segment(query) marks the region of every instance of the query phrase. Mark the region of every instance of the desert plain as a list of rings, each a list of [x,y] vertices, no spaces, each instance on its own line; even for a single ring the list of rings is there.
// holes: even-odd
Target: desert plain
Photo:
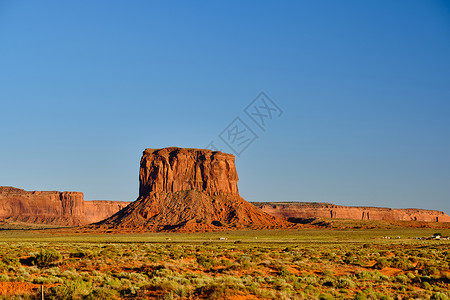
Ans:
[[[450,295],[450,224],[445,213],[431,210],[378,208],[374,207],[347,207],[326,203],[249,203],[239,195],[233,155],[209,150],[170,147],[161,149],[145,149],[140,164],[138,200],[128,203],[84,201],[81,192],[28,192],[18,188],[0,187],[0,299],[448,299]]]

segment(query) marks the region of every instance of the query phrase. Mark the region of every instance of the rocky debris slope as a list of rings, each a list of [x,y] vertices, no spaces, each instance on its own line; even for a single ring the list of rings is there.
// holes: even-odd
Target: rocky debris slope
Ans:
[[[437,222],[450,222],[450,217],[445,213],[440,211],[419,209],[397,209],[374,207],[358,207],[342,206],[326,203],[290,202],[252,202],[255,206],[261,209],[265,212],[274,216],[286,218],[290,220],[312,218],[337,218],[344,219],[367,220],[408,221]]]
[[[159,149],[146,149],[143,154],[140,166],[140,181],[139,198],[134,202],[108,219],[98,223],[98,227],[126,230],[173,231],[209,231],[244,228],[272,228],[289,226],[288,222],[265,213],[240,197],[237,185],[238,178],[233,155],[211,150],[176,148],[176,147]]]
[[[84,201],[82,192],[36,191],[27,191],[17,188],[0,186],[0,220],[5,220],[56,225],[66,225],[70,226],[87,224],[100,221],[112,215],[130,203],[131,202],[111,201]]]

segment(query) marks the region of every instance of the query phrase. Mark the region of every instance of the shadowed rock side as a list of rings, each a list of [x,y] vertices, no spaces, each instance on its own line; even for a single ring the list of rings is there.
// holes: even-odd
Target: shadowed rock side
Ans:
[[[335,218],[361,220],[377,220],[400,221],[444,222],[450,222],[450,217],[445,213],[440,211],[419,209],[397,209],[373,207],[358,207],[342,206],[326,203],[290,202],[253,202],[253,204],[261,209],[265,212],[274,216],[286,218],[290,220],[312,218]]]
[[[84,201],[82,192],[36,191],[27,191],[12,187],[0,187],[0,220],[5,220],[44,224],[73,226],[76,225],[83,225],[100,221],[112,215],[129,204],[131,202],[111,201]]]
[[[212,231],[228,229],[255,228],[272,228],[289,226],[288,222],[265,213],[249,203],[239,196],[237,185],[238,178],[233,155],[209,150],[176,148],[177,147],[158,149],[146,149],[143,154],[140,166],[140,181],[139,198],[128,206],[111,217],[96,224],[101,228],[112,228],[124,230],[175,231]]]

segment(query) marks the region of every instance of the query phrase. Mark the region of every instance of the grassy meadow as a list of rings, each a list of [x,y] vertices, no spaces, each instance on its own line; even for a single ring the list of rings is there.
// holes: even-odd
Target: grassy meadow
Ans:
[[[42,291],[45,299],[450,299],[450,240],[418,240],[417,237],[427,237],[438,232],[444,235],[450,235],[450,229],[425,228],[319,229],[236,231],[208,233],[85,234],[73,233],[64,229],[46,228],[21,229],[17,227],[0,230],[0,299],[42,299]]]

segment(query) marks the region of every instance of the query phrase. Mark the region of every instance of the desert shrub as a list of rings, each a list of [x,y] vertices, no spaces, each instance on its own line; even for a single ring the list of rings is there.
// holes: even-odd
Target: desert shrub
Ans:
[[[366,300],[367,298],[367,297],[363,292],[359,291],[358,291],[354,297],[355,300]]]
[[[113,299],[117,299],[119,296],[119,292],[115,290],[107,288],[95,288],[91,293],[84,297],[85,300],[100,300]]]
[[[375,269],[382,269],[390,266],[390,262],[385,258],[379,258],[374,266]]]
[[[184,298],[188,296],[189,294],[189,290],[187,286],[178,284],[180,285],[175,286],[173,290],[174,294],[181,298]]]
[[[209,299],[224,299],[226,295],[230,295],[230,293],[227,293],[227,289],[226,286],[220,284],[214,283],[212,283],[207,285],[199,287],[195,290],[195,294],[201,297],[206,297]]]
[[[67,270],[62,273],[61,272],[61,277],[68,278],[74,280],[80,277],[80,275],[74,270]]]
[[[287,277],[291,275],[290,271],[284,266],[281,266],[276,269],[278,269],[277,271],[277,275],[281,277]]]
[[[128,276],[129,279],[135,282],[143,282],[147,280],[147,276],[144,275],[144,274],[132,272],[133,273],[129,273]]]
[[[217,277],[215,278],[215,282],[219,283],[219,284],[227,286],[229,289],[236,290],[240,290],[245,289],[244,281],[245,279],[232,276],[226,276],[222,277]]]
[[[298,291],[304,289],[304,284],[301,283],[297,281],[292,284],[292,285],[294,289],[294,290]]]
[[[108,258],[112,259],[115,258],[120,255],[120,253],[118,249],[115,246],[111,245],[107,245],[109,246],[104,246],[104,248],[99,252],[99,256],[100,256],[103,258]]]
[[[437,293],[433,293],[433,296],[432,294],[431,299],[436,300],[449,300],[449,298],[446,294],[439,292],[435,292]]]
[[[61,273],[61,271],[59,267],[53,267],[48,269],[43,273],[47,274],[52,275],[54,276],[62,274]]]
[[[395,281],[396,281],[402,284],[406,284],[407,283],[409,278],[405,275],[401,274],[396,276],[395,277]]]
[[[240,264],[250,263],[252,260],[253,259],[249,256],[244,255],[240,256],[238,260]]]
[[[0,274],[0,282],[6,282],[10,280],[9,276],[6,274]]]
[[[272,282],[273,286],[276,290],[287,290],[291,291],[295,289],[294,288],[282,278],[274,278],[276,279]]]
[[[304,284],[311,285],[316,285],[318,281],[318,278],[314,276],[309,275],[311,276],[306,276],[300,277],[298,278],[299,282],[306,283]]]
[[[432,266],[427,266],[427,267],[422,270],[421,269],[421,274],[424,275],[439,275],[440,273],[440,272],[436,267]]]
[[[68,300],[80,298],[89,295],[91,290],[91,285],[87,282],[80,280],[76,280],[72,281],[69,281],[62,285],[53,287],[50,289],[46,299],[55,300]]]
[[[425,281],[426,282],[422,282],[421,284],[422,288],[424,288],[426,290],[430,290],[432,288],[431,284]]]
[[[329,294],[327,294],[321,293],[319,296],[319,300],[334,300],[335,298],[335,297]]]
[[[197,258],[197,262],[198,264],[206,269],[211,269],[218,264],[217,261],[217,260],[209,258],[210,257],[202,256],[198,256]]]
[[[220,260],[220,264],[226,267],[230,267],[233,263],[233,262],[227,259],[224,258]]]
[[[24,277],[25,278],[29,278],[30,276],[29,272],[27,271],[25,267],[21,266],[17,269],[17,273],[21,275],[20,276]]]
[[[20,263],[19,258],[7,255],[5,255],[4,257],[3,255],[1,262],[5,264],[7,266],[16,266],[20,265]]]
[[[40,267],[45,267],[49,266],[62,259],[62,255],[58,252],[56,250],[50,249],[41,249],[40,251],[32,256],[32,263]]]
[[[355,287],[356,285],[354,281],[348,278],[339,278],[336,283],[336,287],[341,288],[347,288],[351,289]]]
[[[315,287],[309,284],[309,285],[306,286],[304,290],[304,292],[310,295],[314,293],[316,289]]]
[[[356,278],[366,280],[375,280],[382,274],[378,271],[372,272],[365,271],[359,272],[361,273],[356,274]]]
[[[406,259],[396,257],[392,262],[391,266],[397,268],[404,270],[408,270],[413,268],[413,265]]]
[[[405,274],[410,280],[414,280],[416,276],[414,273],[410,272],[409,272]]]
[[[62,283],[64,282],[61,278],[53,276],[45,277],[41,277],[35,277],[32,282],[36,284],[47,284],[58,283]]]
[[[266,289],[258,289],[255,294],[261,298],[264,299],[278,299],[277,296],[276,292],[272,290]]]
[[[391,281],[390,277],[386,275],[380,274],[375,280],[378,282],[387,282]]]
[[[125,278],[131,280],[129,281],[138,282],[143,282],[147,280],[147,276],[144,275],[144,274],[132,272],[131,273],[125,272],[121,272],[113,275],[118,278]]]
[[[173,275],[173,272],[169,269],[167,268],[163,265],[158,265],[155,270],[150,273],[149,275],[150,279],[152,277],[169,277]]]
[[[82,250],[83,249],[77,249],[77,250],[70,253],[69,256],[69,257],[74,258],[82,258],[88,256],[87,252]]]
[[[0,271],[5,271],[9,269],[9,266],[1,261],[0,262]]]
[[[120,279],[111,277],[107,275],[104,275],[102,286],[105,287],[117,288],[121,286],[122,285]]]

